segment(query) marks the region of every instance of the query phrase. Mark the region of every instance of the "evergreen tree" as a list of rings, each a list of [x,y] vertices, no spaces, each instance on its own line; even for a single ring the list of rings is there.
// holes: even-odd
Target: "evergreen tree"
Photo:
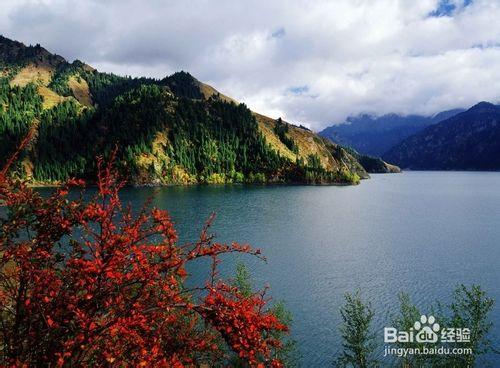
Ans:
[[[374,314],[374,312],[370,305],[363,302],[358,291],[354,294],[345,294],[345,304],[340,310],[343,322],[341,329],[341,333],[343,341],[343,350],[335,364],[340,367],[353,367],[357,368],[378,367],[378,362],[372,357],[375,350],[374,335],[371,329],[371,324]]]

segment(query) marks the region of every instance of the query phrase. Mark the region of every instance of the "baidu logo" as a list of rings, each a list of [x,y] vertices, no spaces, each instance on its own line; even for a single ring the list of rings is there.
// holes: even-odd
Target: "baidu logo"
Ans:
[[[440,329],[440,325],[435,321],[435,317],[431,315],[431,316],[427,317],[426,315],[422,315],[419,321],[414,322],[414,328],[416,332],[415,339],[417,342],[426,343],[434,343],[438,341],[438,333]]]
[[[422,315],[419,320],[418,319],[408,331],[400,331],[393,327],[384,327],[384,343],[426,343],[449,342],[470,342],[470,330],[467,328],[442,328],[437,322],[435,317],[431,315]]]
[[[395,343],[397,342],[402,343],[408,342],[411,343],[413,342],[422,343],[436,343],[439,338],[440,325],[436,321],[435,317],[431,315],[430,316],[422,315],[419,320],[414,323],[413,327],[408,330],[410,331],[399,331],[393,327],[388,327],[384,328],[384,343]]]

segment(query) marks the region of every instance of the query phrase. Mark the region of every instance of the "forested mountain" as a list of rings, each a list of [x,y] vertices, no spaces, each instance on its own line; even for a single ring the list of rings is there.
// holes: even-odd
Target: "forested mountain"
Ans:
[[[252,182],[356,183],[368,174],[351,152],[303,128],[257,114],[207,85],[200,82],[184,71],[159,80],[147,78],[132,78],[99,72],[81,61],[68,62],[61,57],[50,53],[39,45],[27,46],[0,36],[0,162],[4,162],[15,150],[22,138],[32,131],[33,137],[24,151],[14,174],[39,184],[58,183],[70,177],[95,178],[95,157],[100,154],[107,155],[116,149],[118,166],[125,177],[134,184],[177,184],[200,183]]]
[[[352,147],[360,153],[379,157],[404,139],[430,126],[457,114],[463,111],[462,109],[453,109],[455,110],[444,111],[433,116],[409,115],[405,116],[394,114],[388,114],[381,116],[362,115],[355,117],[350,117],[342,124],[330,126],[319,133],[320,135],[340,144]]]
[[[427,128],[421,132],[406,139],[388,152],[384,157],[396,163],[404,168],[434,170],[500,170],[500,106],[485,102],[481,102],[468,110]]]

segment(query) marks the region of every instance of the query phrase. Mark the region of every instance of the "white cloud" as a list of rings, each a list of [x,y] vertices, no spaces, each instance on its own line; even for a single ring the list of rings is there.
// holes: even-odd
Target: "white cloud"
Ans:
[[[481,100],[499,101],[500,90],[500,0],[459,1],[414,0],[274,0],[239,1],[233,0],[150,1],[128,0],[92,1],[60,0],[28,1],[2,1],[0,32],[7,36],[28,43],[38,43],[70,59],[79,58],[103,70],[126,74],[162,77],[176,70],[186,70],[225,93],[245,102],[254,110],[309,125],[316,129],[341,121],[348,115],[363,113],[381,114],[390,112],[431,114],[445,109],[469,106]]]

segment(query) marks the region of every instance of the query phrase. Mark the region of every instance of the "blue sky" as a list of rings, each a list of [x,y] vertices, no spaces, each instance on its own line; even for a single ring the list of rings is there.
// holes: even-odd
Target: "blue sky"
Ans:
[[[342,122],[347,116],[365,113],[378,115],[393,112],[403,114],[430,114],[457,107],[466,107],[482,100],[499,102],[500,93],[500,0],[256,0],[251,2],[240,0],[192,0],[188,1],[160,0],[3,0],[0,16],[0,34],[28,43],[38,43],[70,60],[81,59],[101,70],[137,76],[162,77],[175,71],[186,70],[223,92],[245,103],[256,111],[306,125],[318,130],[332,123]]]
[[[441,0],[435,9],[431,11],[429,15],[434,17],[449,16],[453,16],[453,14],[457,9],[464,8],[472,4],[474,0],[467,0],[460,2],[449,0]]]

